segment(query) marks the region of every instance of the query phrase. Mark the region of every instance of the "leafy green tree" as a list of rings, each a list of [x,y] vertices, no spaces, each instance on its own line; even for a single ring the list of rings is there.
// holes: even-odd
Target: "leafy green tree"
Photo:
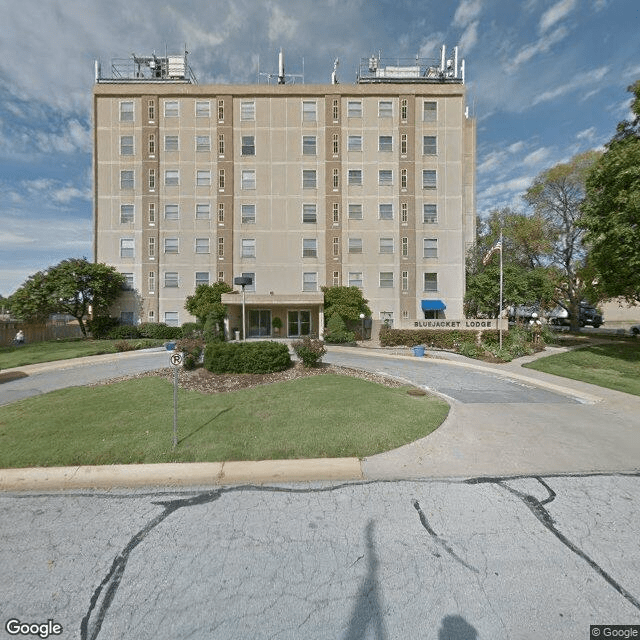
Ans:
[[[590,261],[597,274],[597,289],[602,297],[623,297],[632,303],[640,303],[640,80],[628,89],[635,95],[631,108],[635,116],[634,121],[622,121],[617,128],[617,134],[606,146],[606,150],[590,171],[586,183],[586,196],[579,223],[586,231],[585,236],[590,245]]]
[[[227,307],[220,302],[214,302],[211,306],[204,325],[204,337],[206,342],[223,341],[225,340],[224,328],[224,322],[227,312]]]
[[[217,282],[210,285],[201,284],[197,287],[194,294],[186,298],[185,308],[189,313],[197,318],[200,324],[204,324],[209,314],[212,310],[215,304],[220,304],[222,294],[232,292],[233,288],[225,282]]]
[[[120,295],[126,281],[125,277],[114,268],[101,263],[90,263],[84,258],[65,259],[57,265],[33,275],[14,293],[11,299],[12,312],[18,317],[26,321],[44,321],[51,313],[66,313],[77,319],[83,334],[86,338],[86,328],[84,320],[91,308],[93,315],[105,314]]]
[[[328,287],[324,286],[322,290],[324,294],[324,312],[325,320],[328,322],[332,315],[336,313],[340,315],[345,321],[359,321],[361,312],[367,317],[371,317],[371,311],[368,305],[368,301],[363,298],[362,291],[356,286],[347,287],[343,286]]]
[[[566,300],[571,319],[571,329],[578,330],[579,304],[585,293],[584,279],[588,252],[584,241],[584,229],[578,225],[585,193],[585,184],[588,173],[601,154],[591,151],[576,156],[567,163],[559,164],[539,174],[523,197],[532,208],[535,216],[539,216],[544,225],[545,233],[550,244],[548,252],[540,257],[545,265],[557,268],[562,276],[558,283],[557,299],[561,302]]]

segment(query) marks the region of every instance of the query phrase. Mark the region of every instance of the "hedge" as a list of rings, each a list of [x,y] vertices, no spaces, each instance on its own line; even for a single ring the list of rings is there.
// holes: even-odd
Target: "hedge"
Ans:
[[[233,373],[252,373],[261,374],[285,370],[291,366],[291,359],[287,345],[273,341],[261,341],[248,343],[222,342],[214,342],[206,345],[204,359],[204,367],[211,372],[216,374]]]
[[[464,344],[473,345],[478,345],[478,333],[481,333],[482,341],[499,341],[499,330],[486,330],[481,332],[471,331],[420,329],[395,329],[383,327],[380,332],[380,344],[385,347],[400,346],[411,346],[422,345],[431,348],[456,351]]]

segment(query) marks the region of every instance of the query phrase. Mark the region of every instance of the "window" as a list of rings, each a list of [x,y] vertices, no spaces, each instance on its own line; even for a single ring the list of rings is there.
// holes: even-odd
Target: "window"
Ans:
[[[217,244],[218,248],[217,253],[219,258],[223,258],[224,256],[224,248],[225,250],[224,243],[224,238],[220,237],[219,237],[217,241]]]
[[[196,117],[205,117],[210,118],[210,101],[196,101],[195,108],[195,113]]]
[[[438,282],[437,273],[424,273],[424,284],[423,291],[438,291]]]
[[[380,100],[378,104],[378,115],[380,118],[387,117],[389,118],[393,116],[393,102],[385,100]]]
[[[164,106],[164,117],[179,117],[179,101],[165,101]]]
[[[303,173],[303,188],[316,188],[317,185],[316,170],[303,170],[302,175]]]
[[[393,170],[379,170],[379,186],[393,186]]]
[[[339,203],[333,203],[333,222],[334,224],[338,224],[340,220],[340,207]]]
[[[302,151],[303,155],[316,155],[316,136],[302,136]]]
[[[393,238],[380,238],[379,243],[379,254],[394,254],[394,242]]]
[[[401,171],[401,188],[403,189],[407,189],[408,174],[407,169],[403,168]]]
[[[379,203],[379,220],[393,220],[393,203]]]
[[[385,136],[379,136],[379,152],[389,152],[393,151],[393,136],[383,135]]]
[[[206,254],[210,253],[210,238],[195,238],[195,254]]]
[[[153,294],[155,292],[156,284],[156,276],[155,271],[150,271],[148,275],[148,287],[149,293]]]
[[[211,140],[209,135],[199,135],[195,137],[196,152],[210,152],[211,148]]]
[[[363,244],[361,238],[348,238],[348,253],[353,254],[361,254],[363,249]]]
[[[333,286],[340,286],[340,272],[338,271],[334,271],[332,280]]]
[[[120,104],[120,122],[134,122],[134,105],[133,101],[121,101]]]
[[[256,224],[256,208],[255,204],[242,204],[241,207],[241,220],[242,224]]]
[[[156,178],[156,174],[155,169],[149,169],[148,176],[148,187],[151,191],[155,189]]]
[[[436,170],[423,170],[422,175],[423,189],[435,189],[437,185],[437,179]]]
[[[165,186],[179,186],[179,170],[165,170]]]
[[[408,241],[408,237],[402,237],[401,240],[401,255],[406,258],[409,254]]]
[[[303,204],[302,222],[306,224],[315,224],[317,221],[317,215],[316,204]]]
[[[156,254],[156,238],[154,237],[149,237],[148,240],[148,255],[151,259],[155,258]]]
[[[196,186],[211,186],[211,172],[208,170],[197,170],[196,175]]]
[[[218,180],[218,184],[219,190],[224,190],[225,188],[225,170],[223,169],[219,169]]]
[[[379,272],[379,286],[382,288],[394,288],[394,281],[393,272]]]
[[[406,121],[408,117],[408,100],[406,99],[402,99],[401,102],[401,119],[402,121]]]
[[[303,249],[302,256],[305,257],[313,257],[313,258],[317,257],[317,240],[314,238],[307,238],[303,240]]]
[[[429,238],[423,238],[423,258],[438,258],[438,243],[437,239]]]
[[[362,185],[362,170],[358,169],[350,169],[348,172],[348,185]]]
[[[255,156],[255,140],[254,136],[242,136],[241,143],[241,154],[244,156]]]
[[[404,134],[401,134],[401,155],[405,156],[407,155],[408,143],[408,138],[407,134],[402,133]]]
[[[134,189],[134,171],[130,170],[124,170],[120,172],[120,185],[121,189]]]
[[[241,110],[240,117],[242,121],[255,121],[255,101],[241,101],[240,110]]]
[[[196,219],[210,219],[210,203],[200,203],[196,204],[195,215]]]
[[[348,135],[348,151],[362,152],[362,135]]]
[[[134,238],[120,238],[120,258],[134,258]]]
[[[332,252],[333,256],[339,256],[340,254],[340,237],[337,236],[332,238]]]
[[[156,213],[156,207],[155,203],[149,203],[148,212],[148,217],[150,225],[155,223]]]
[[[437,103],[430,101],[425,101],[423,104],[423,122],[435,122],[437,119]]]
[[[164,214],[165,220],[179,220],[179,204],[165,204]]]
[[[349,272],[348,277],[348,286],[354,286],[362,289],[363,285],[363,276],[362,272]]]
[[[152,156],[155,154],[155,134],[149,134],[148,139],[148,154]]]
[[[124,224],[129,223],[134,223],[134,204],[122,204],[120,207],[120,222]]]
[[[423,204],[423,223],[428,224],[433,224],[437,223],[437,204]]]
[[[179,326],[179,313],[175,311],[166,311],[164,314],[164,323],[169,326]]]
[[[334,121],[338,121],[339,117],[339,103],[337,99],[333,99],[332,110],[332,116]]]
[[[176,135],[166,135],[164,139],[164,151],[179,151],[179,137]]]
[[[332,181],[333,189],[337,189],[339,188],[340,180],[340,176],[339,169],[335,168],[334,167],[332,174]]]
[[[218,282],[224,282],[225,280],[225,275],[224,271],[219,271],[217,277]]]
[[[408,291],[409,287],[409,272],[407,271],[402,271],[401,280],[401,285],[402,291]]]
[[[123,285],[123,289],[126,290],[133,290],[134,288],[134,274],[132,273],[122,273],[125,279],[125,281]]]
[[[247,190],[256,190],[256,174],[255,170],[242,170],[241,175],[241,188]]]
[[[316,101],[308,101],[304,100],[302,104],[302,118],[304,122],[315,122],[317,119],[317,112]]]
[[[333,134],[332,141],[332,147],[333,155],[336,156],[339,154],[339,134]]]
[[[224,203],[218,203],[218,222],[220,223],[224,223],[225,213],[225,207]]]
[[[165,238],[164,243],[164,250],[165,254],[175,254],[179,253],[179,238]]]
[[[210,280],[210,276],[209,272],[195,272],[195,286],[197,287],[201,285],[209,285]]]
[[[225,121],[224,120],[224,100],[220,99],[219,101],[218,99],[218,120],[221,122]]]
[[[241,258],[256,258],[256,243],[255,239],[241,239]]]
[[[358,100],[349,100],[348,105],[347,114],[349,118],[358,118],[362,117],[362,102]]]
[[[150,121],[154,121],[155,119],[155,100],[151,99],[148,102],[148,120]]]
[[[404,202],[402,203],[401,204],[401,222],[404,223],[408,223],[408,203]]]
[[[318,275],[317,272],[303,272],[303,291],[317,291],[317,284],[318,286],[317,279]]]
[[[363,208],[362,204],[358,203],[350,203],[348,206],[348,218],[351,220],[363,220]]]
[[[436,136],[423,136],[423,155],[436,155],[437,149]]]
[[[134,156],[134,137],[127,135],[120,137],[120,155],[125,156]]]

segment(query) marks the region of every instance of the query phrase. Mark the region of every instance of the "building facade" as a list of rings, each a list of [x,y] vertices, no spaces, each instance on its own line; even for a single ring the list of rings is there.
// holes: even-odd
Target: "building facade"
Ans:
[[[414,319],[463,317],[466,250],[475,238],[475,121],[467,115],[463,74],[442,66],[386,66],[371,58],[355,84],[287,84],[283,75],[277,84],[233,85],[197,85],[183,69],[171,74],[168,59],[160,75],[137,72],[130,77],[102,78],[97,71],[94,92],[94,258],[127,274],[128,288],[114,312],[127,322],[164,322],[175,325],[194,320],[183,306],[198,285],[222,281],[232,285],[237,276],[251,277],[253,283],[245,287],[247,336],[274,336],[273,318],[282,319],[281,337],[322,333],[322,286],[358,286],[373,312],[373,321],[400,324]],[[230,306],[230,329],[238,328],[240,295],[228,294],[223,301]]]

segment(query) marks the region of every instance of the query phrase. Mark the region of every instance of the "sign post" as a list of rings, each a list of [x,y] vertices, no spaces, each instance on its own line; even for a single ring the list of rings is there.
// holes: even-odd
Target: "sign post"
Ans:
[[[178,371],[183,362],[183,354],[180,352],[173,352],[170,357],[170,361],[173,368],[174,374],[173,403],[174,407],[173,416],[173,449],[175,450],[177,443],[177,401],[178,379]]]

